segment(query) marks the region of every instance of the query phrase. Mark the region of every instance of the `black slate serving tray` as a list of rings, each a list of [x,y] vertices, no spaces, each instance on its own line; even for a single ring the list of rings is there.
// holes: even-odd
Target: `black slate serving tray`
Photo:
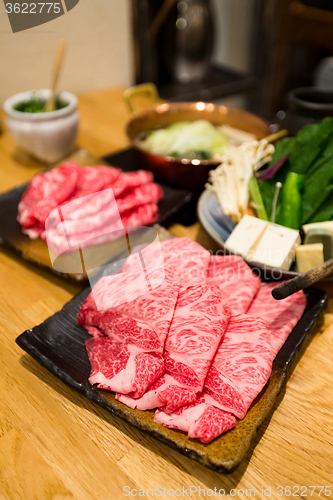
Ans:
[[[66,278],[76,281],[83,281],[88,278],[84,272],[79,273],[63,272],[54,269],[51,262],[47,246],[42,239],[32,240],[27,236],[22,233],[20,224],[16,220],[19,201],[28,184],[24,184],[1,195],[0,196],[0,244],[6,247],[23,258]],[[166,184],[160,183],[164,192],[164,197],[159,204],[159,218],[157,222],[160,225],[167,225],[185,205],[189,203],[192,198],[193,193],[187,190],[174,188]],[[101,164],[110,164],[121,167],[125,171],[137,170],[135,158],[132,153],[130,148],[122,152],[107,156],[104,160],[96,157],[85,150],[81,150],[75,153],[65,161],[74,161],[83,166]],[[111,257],[106,260],[108,261],[123,251],[126,240],[122,241],[118,241],[106,248],[105,253]],[[87,252],[93,254],[93,248]],[[70,264],[63,267],[70,268]]]
[[[24,332],[16,340],[17,344],[47,369],[70,387],[115,415],[183,454],[220,473],[231,473],[238,467],[250,449],[259,427],[272,412],[277,397],[284,387],[290,374],[298,359],[301,347],[313,329],[319,316],[327,306],[327,296],[325,292],[315,289],[309,289],[305,291],[308,303],[305,312],[275,359],[270,379],[249,410],[245,418],[237,423],[236,427],[208,444],[203,444],[187,437],[185,433],[167,428],[153,422],[154,411],[133,410],[117,401],[112,393],[94,388],[88,381],[90,366],[83,342],[90,335],[76,323],[76,316],[81,306],[91,289],[87,288],[66,304],[62,310],[49,318],[42,324]]]

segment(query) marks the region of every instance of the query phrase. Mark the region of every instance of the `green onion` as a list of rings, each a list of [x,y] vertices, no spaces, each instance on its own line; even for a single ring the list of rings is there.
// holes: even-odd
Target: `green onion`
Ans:
[[[268,221],[268,217],[266,212],[261,194],[259,187],[258,182],[255,176],[252,176],[252,177],[249,183],[249,191],[251,200],[251,204],[254,209],[257,216],[259,218],[263,220]]]

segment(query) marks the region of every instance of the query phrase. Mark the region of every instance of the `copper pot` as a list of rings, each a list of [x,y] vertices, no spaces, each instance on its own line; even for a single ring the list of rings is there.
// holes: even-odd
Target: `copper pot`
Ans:
[[[132,146],[136,151],[140,168],[151,170],[155,174],[156,178],[174,186],[190,189],[203,189],[208,177],[208,172],[216,167],[221,162],[214,160],[180,159],[168,156],[160,156],[149,152],[140,146],[138,139],[144,133],[156,127],[164,127],[180,121],[192,121],[204,119],[209,121],[216,126],[225,124],[255,134],[259,140],[269,135],[268,123],[256,116],[245,111],[211,103],[195,102],[183,102],[181,103],[161,103],[138,113],[128,122],[126,129],[127,134]]]

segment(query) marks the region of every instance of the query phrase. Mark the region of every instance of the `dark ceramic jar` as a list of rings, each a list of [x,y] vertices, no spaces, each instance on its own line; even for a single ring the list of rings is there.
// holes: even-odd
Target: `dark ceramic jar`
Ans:
[[[286,112],[280,111],[277,116],[280,120],[280,126],[288,130],[290,135],[294,135],[302,128],[306,125],[312,123],[318,123],[327,116],[333,116],[333,91],[328,90],[317,87],[304,87],[295,89],[289,92],[288,97],[288,109]]]

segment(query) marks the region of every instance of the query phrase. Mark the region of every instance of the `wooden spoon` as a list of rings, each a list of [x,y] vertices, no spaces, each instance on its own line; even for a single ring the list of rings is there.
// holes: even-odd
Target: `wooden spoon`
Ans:
[[[296,277],[291,279],[276,287],[272,291],[272,295],[275,299],[280,300],[285,298],[307,287],[312,285],[330,275],[333,271],[333,259],[331,259],[317,267],[299,275]]]
[[[50,95],[44,107],[44,111],[51,111],[55,110],[56,104],[55,93],[59,76],[60,70],[62,65],[65,48],[65,40],[60,40],[56,49],[54,62],[53,67],[51,84],[50,89]]]

